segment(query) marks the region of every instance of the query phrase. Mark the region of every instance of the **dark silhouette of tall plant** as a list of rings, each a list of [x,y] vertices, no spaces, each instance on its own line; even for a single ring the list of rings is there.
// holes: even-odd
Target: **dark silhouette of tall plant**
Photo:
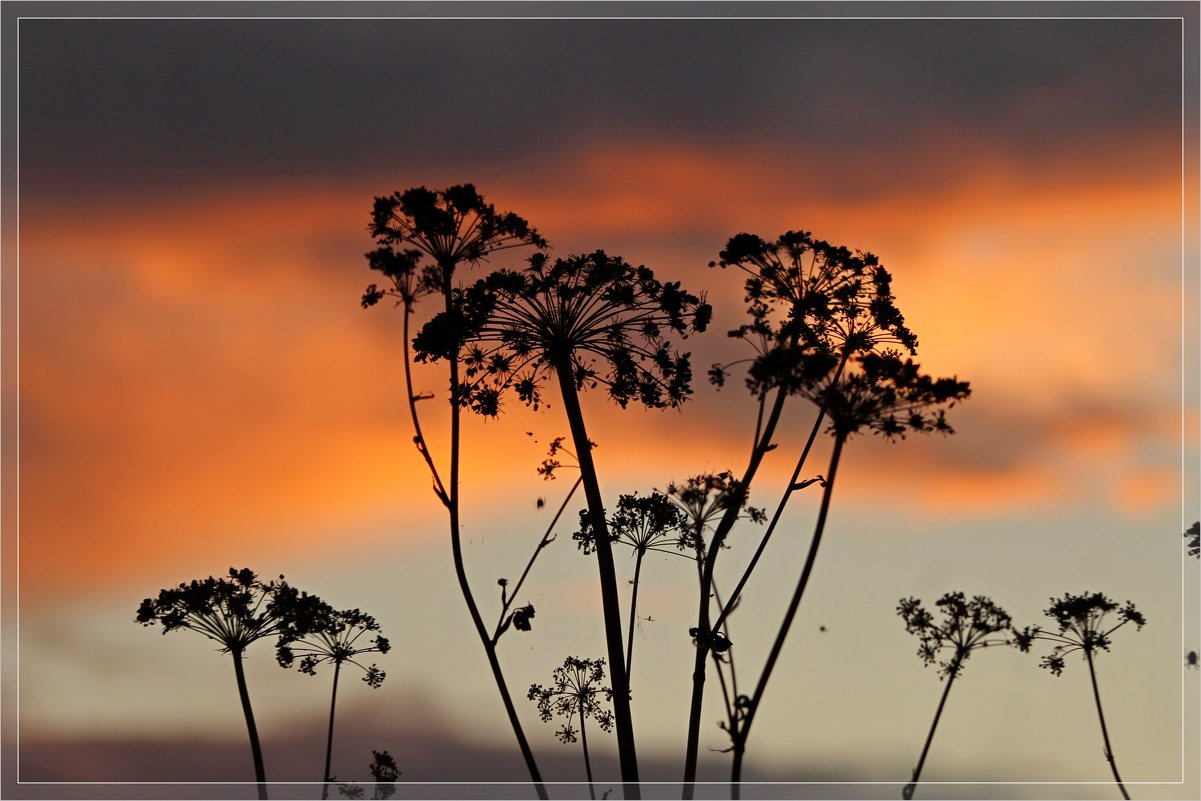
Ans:
[[[626,680],[631,682],[632,658],[637,617],[637,604],[643,559],[649,551],[677,554],[688,546],[686,520],[683,514],[668,497],[656,492],[640,498],[637,494],[620,495],[616,510],[608,519],[610,536],[613,542],[631,548],[635,561],[632,585],[626,653]],[[586,554],[595,548],[594,533],[591,528],[589,514],[585,511],[581,516],[581,529],[574,536]]]
[[[374,664],[364,665],[356,658],[369,653],[386,654],[390,649],[390,641],[379,633],[380,627],[373,617],[362,612],[358,609],[338,611],[326,603],[298,622],[290,621],[282,628],[280,643],[277,647],[277,660],[282,667],[290,668],[299,657],[298,671],[312,676],[316,676],[316,668],[323,664],[333,664],[333,676],[324,768],[322,799],[327,799],[329,782],[333,781],[331,766],[338,682],[343,665],[356,667],[364,672],[363,681],[371,688],[380,688],[387,674]]]
[[[1102,594],[1085,592],[1079,595],[1066,594],[1060,599],[1051,598],[1051,606],[1044,612],[1056,622],[1057,631],[1040,631],[1035,638],[1055,643],[1051,653],[1043,658],[1040,665],[1056,676],[1061,675],[1066,665],[1065,657],[1076,652],[1083,653],[1089,669],[1094,698],[1103,738],[1105,754],[1116,783],[1124,798],[1130,800],[1117,768],[1101,703],[1094,662],[1100,651],[1109,651],[1113,632],[1129,623],[1134,623],[1139,630],[1147,621],[1130,600],[1121,606]],[[1117,623],[1112,616],[1116,612]]]
[[[420,358],[439,359],[463,352],[467,381],[460,390],[460,402],[487,416],[498,414],[503,393],[512,388],[523,402],[538,409],[543,385],[550,379],[558,385],[579,465],[595,539],[608,657],[612,677],[614,712],[620,764],[627,799],[638,797],[638,770],[623,649],[621,613],[611,543],[592,449],[579,400],[580,390],[603,385],[611,398],[624,408],[632,400],[650,408],[674,407],[691,395],[691,370],[688,354],[673,353],[664,336],[704,331],[712,314],[710,306],[675,283],[661,283],[649,269],[599,252],[551,260],[543,253],[534,254],[522,272],[499,270],[457,294],[458,303],[426,326],[414,341]]]
[[[243,666],[245,650],[255,641],[289,632],[289,636],[302,636],[310,632],[306,625],[317,618],[314,613],[323,603],[319,598],[296,591],[283,581],[263,583],[250,569],[231,568],[227,577],[198,580],[160,591],[157,597],[144,599],[138,608],[135,620],[145,626],[161,625],[164,634],[177,630],[192,630],[220,644],[222,652],[231,654],[241,704],[247,726],[260,799],[267,799],[266,777],[260,741],[252,709]]]
[[[907,800],[912,798],[952,685],[962,672],[964,663],[974,651],[989,647],[1014,645],[1024,652],[1028,651],[1038,629],[1028,628],[1018,632],[1012,625],[1010,615],[985,596],[975,596],[969,601],[962,592],[949,592],[935,603],[943,618],[941,623],[914,598],[901,599],[896,610],[905,623],[906,631],[920,638],[918,654],[926,665],[938,662],[940,678],[946,678],[946,684],[910,783],[905,786],[902,797]],[[1002,632],[1008,636],[997,637]]]
[[[745,282],[748,322],[729,333],[753,348],[745,383],[759,405],[750,459],[738,486],[746,493],[765,455],[778,446],[773,439],[786,399],[798,395],[813,401],[819,410],[778,507],[743,575],[721,609],[712,610],[706,594],[699,605],[691,707],[685,766],[685,797],[691,797],[691,783],[695,777],[706,656],[728,614],[737,605],[742,592],[793,493],[823,478],[801,480],[801,473],[818,434],[831,412],[828,406],[852,388],[851,373],[863,373],[866,358],[877,354],[899,360],[900,354],[887,348],[900,347],[914,354],[918,340],[906,326],[891,294],[891,276],[873,254],[856,252],[814,238],[808,231],[789,231],[771,242],[749,233],[732,237],[713,266],[738,268],[748,275]],[[717,525],[705,561],[703,587],[710,586],[717,556],[738,515],[732,505]],[[715,365],[710,372],[710,381],[722,387],[732,365]],[[755,714],[748,697],[739,708],[746,711],[736,730],[744,734]],[[741,764],[741,736],[733,734],[735,762]],[[834,467],[848,432],[836,437]],[[961,385],[960,397],[966,397],[966,385]],[[901,414],[901,403],[893,411]]]
[[[575,722],[579,723],[578,738],[581,742],[590,796],[595,801],[595,793],[586,733],[586,720],[593,718],[604,733],[612,731],[614,723],[613,713],[604,708],[601,699],[611,700],[613,695],[609,688],[603,686],[605,659],[589,660],[568,656],[561,667],[554,668],[551,686],[532,684],[527,697],[536,702],[541,719],[547,723],[557,715],[565,720],[555,736],[564,744],[577,742]]]
[[[470,616],[484,650],[513,732],[539,797],[547,798],[540,773],[520,722],[496,652],[496,642],[486,628],[465,572],[460,530],[460,466],[462,393],[459,350],[451,347],[444,354],[449,374],[450,438],[445,480],[426,441],[417,408],[418,402],[431,396],[414,392],[409,352],[410,318],[420,298],[430,294],[441,295],[442,309],[435,318],[443,339],[462,339],[462,320],[454,314],[456,273],[461,266],[471,266],[500,251],[527,246],[546,247],[546,241],[522,218],[510,212],[501,213],[483,199],[472,184],[464,184],[437,191],[422,186],[375,199],[370,228],[378,247],[367,255],[370,268],[381,273],[387,283],[369,285],[362,298],[364,309],[389,296],[403,308],[403,364],[410,416],[414,429],[414,443],[430,471],[435,495],[446,508],[455,574]]]

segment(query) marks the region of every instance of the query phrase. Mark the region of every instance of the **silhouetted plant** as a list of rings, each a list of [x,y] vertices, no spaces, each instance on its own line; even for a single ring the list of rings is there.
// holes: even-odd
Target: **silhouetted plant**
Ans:
[[[632,582],[626,657],[626,674],[628,682],[632,666],[632,656],[637,619],[637,605],[643,559],[648,551],[678,553],[689,545],[684,514],[665,496],[656,492],[642,498],[634,494],[620,495],[616,511],[608,518],[609,534],[612,541],[630,547],[636,560]],[[595,533],[591,526],[589,512],[581,512],[580,530],[572,535],[586,554],[595,549]]]
[[[373,761],[369,768],[373,778],[373,799],[380,800],[390,799],[395,793],[395,781],[401,774],[393,757],[386,751],[373,751]],[[348,799],[364,799],[364,791],[361,786],[354,784],[341,784],[338,789],[340,794]]]
[[[247,726],[260,799],[267,798],[266,779],[261,747],[244,673],[243,656],[247,647],[255,641],[289,632],[291,636],[302,636],[309,632],[305,626],[317,618],[312,612],[323,604],[317,597],[296,591],[283,581],[263,583],[252,570],[230,568],[227,577],[198,580],[160,591],[157,597],[144,599],[138,608],[135,620],[145,626],[161,625],[164,634],[177,630],[193,630],[220,644],[222,652],[231,653],[240,700]]]
[[[595,539],[609,662],[611,668],[619,757],[626,798],[639,797],[637,763],[622,642],[622,627],[615,569],[595,464],[578,396],[580,390],[602,384],[621,407],[634,400],[650,408],[677,406],[691,394],[691,370],[688,354],[672,353],[664,335],[704,331],[712,310],[703,300],[681,289],[679,283],[661,283],[647,267],[633,267],[621,259],[600,251],[552,261],[543,253],[534,254],[523,272],[499,270],[456,295],[456,303],[442,319],[434,318],[414,341],[420,358],[439,359],[464,351],[469,384],[459,389],[460,402],[487,416],[498,414],[503,391],[514,389],[521,400],[537,409],[545,381],[552,378],[558,383],[579,464]],[[462,340],[456,335],[461,329],[470,332]]]
[[[951,687],[973,651],[993,646],[1013,645],[1027,653],[1038,631],[1035,627],[1018,631],[1012,625],[1010,615],[985,596],[975,596],[969,601],[962,592],[949,592],[935,603],[944,618],[940,623],[915,598],[901,599],[896,610],[904,621],[907,633],[916,635],[920,642],[918,654],[926,665],[938,662],[940,677],[945,677],[946,684],[911,781],[904,787],[903,796],[906,800],[912,798]],[[1003,637],[993,636],[1001,633],[1008,633]]]
[[[1041,660],[1040,666],[1059,677],[1066,666],[1065,658],[1075,652],[1082,652],[1089,668],[1094,698],[1104,742],[1105,754],[1116,783],[1124,798],[1129,801],[1129,796],[1118,772],[1101,703],[1094,662],[1095,656],[1101,651],[1109,651],[1113,632],[1129,623],[1134,623],[1139,630],[1147,621],[1129,600],[1122,606],[1102,594],[1085,592],[1079,595],[1066,594],[1060,599],[1051,598],[1051,605],[1045,612],[1057,625],[1057,631],[1039,631],[1034,638],[1055,643],[1052,651]],[[1116,612],[1117,623],[1112,616]]]
[[[592,660],[567,657],[561,667],[555,668],[552,675],[552,684],[548,687],[538,684],[531,685],[527,698],[536,702],[541,719],[548,723],[557,715],[565,720],[555,736],[564,744],[577,742],[577,732],[574,727],[577,718],[579,723],[578,738],[581,741],[590,796],[595,801],[595,794],[586,734],[586,720],[592,717],[603,732],[613,731],[614,715],[602,706],[601,696],[611,701],[614,693],[603,685],[605,659]]]
[[[416,403],[434,396],[414,391],[410,358],[410,318],[419,299],[426,294],[441,294],[443,308],[425,328],[441,329],[440,338],[456,340],[463,336],[462,321],[454,315],[455,274],[460,266],[475,264],[502,250],[527,246],[546,247],[546,241],[524,219],[510,212],[499,212],[468,183],[437,191],[422,186],[375,199],[369,229],[379,247],[366,255],[371,268],[381,273],[388,282],[384,289],[372,283],[361,298],[364,308],[374,305],[385,297],[394,297],[403,308],[403,364],[410,417],[414,427],[414,443],[430,471],[434,492],[448,512],[448,524],[456,577],[477,634],[481,642],[511,726],[539,798],[547,798],[541,776],[518,717],[496,653],[496,638],[487,631],[466,574],[461,543],[459,482],[461,425],[460,353],[456,350],[444,353],[449,371],[450,441],[446,481],[435,462],[422,429]],[[433,263],[420,264],[425,257]]]
[[[738,600],[793,492],[820,481],[825,490],[810,553],[779,633],[754,694],[741,703],[734,747],[733,781],[739,779],[745,740],[763,692],[806,585],[824,526],[842,445],[854,433],[870,429],[889,438],[903,437],[907,431],[951,431],[938,406],[949,406],[969,396],[967,383],[923,376],[895,347],[914,353],[918,342],[893,302],[891,276],[871,253],[854,252],[813,238],[807,231],[792,231],[770,242],[748,233],[732,237],[715,266],[739,268],[748,274],[745,286],[749,322],[729,333],[750,343],[754,351],[745,383],[760,404],[752,455],[740,484],[746,491],[764,455],[777,446],[772,439],[786,397],[807,397],[819,410],[782,497],[756,551],[715,620],[705,597],[699,609],[697,646],[685,768],[685,797],[691,797],[691,783],[695,776],[706,649]],[[833,456],[824,476],[801,480],[801,471],[825,419],[834,438]],[[718,525],[707,557],[702,587],[710,584],[718,551],[733,525],[734,514],[727,514]],[[719,386],[725,382],[730,365],[715,365],[709,376]]]
[[[355,658],[370,653],[386,654],[391,647],[388,639],[379,634],[380,627],[373,617],[357,609],[338,611],[324,603],[301,628],[290,622],[281,630],[281,640],[277,647],[277,660],[282,667],[290,668],[299,657],[299,671],[315,677],[317,667],[323,664],[332,664],[334,668],[327,736],[327,744],[324,767],[322,799],[328,798],[328,783],[333,780],[331,766],[336,704],[339,677],[343,665],[352,665],[364,671],[363,681],[370,687],[379,688],[387,674],[374,664],[367,667]]]
[[[1184,532],[1183,536],[1186,541],[1189,555],[1201,558],[1201,522],[1195,522]]]

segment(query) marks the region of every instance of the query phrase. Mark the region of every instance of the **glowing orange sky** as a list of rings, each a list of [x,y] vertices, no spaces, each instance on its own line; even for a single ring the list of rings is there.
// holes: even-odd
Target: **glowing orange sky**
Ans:
[[[399,313],[358,309],[358,294],[372,278],[360,254],[371,246],[364,229],[372,195],[401,186],[235,191],[174,202],[93,208],[64,234],[59,220],[33,209],[21,219],[22,571],[28,587],[48,589],[65,582],[102,582],[186,555],[198,561],[255,537],[255,548],[301,543],[326,527],[384,519],[402,498],[434,513],[427,475],[409,444],[399,373]],[[562,250],[601,246],[709,291],[719,316],[708,338],[690,342],[699,373],[730,346],[722,334],[740,315],[740,277],[704,269],[726,237],[742,229],[769,235],[798,226],[836,242],[876,252],[894,273],[900,305],[921,339],[924,366],[971,380],[977,395],[951,418],[961,431],[953,453],[937,440],[909,442],[902,449],[867,443],[845,491],[885,482],[895,503],[935,514],[986,514],[1080,502],[1079,488],[1062,478],[1062,463],[1106,460],[1109,503],[1127,515],[1178,503],[1179,387],[1179,263],[1180,175],[1169,166],[1116,182],[1097,179],[1079,164],[1035,176],[987,162],[957,185],[911,189],[888,186],[862,199],[783,191],[763,197],[757,188],[774,163],[763,155],[644,144],[586,150],[559,172],[568,179],[551,187],[513,182],[479,186],[493,202],[525,215]],[[718,396],[705,386],[684,413],[623,412],[590,398],[589,414],[612,492],[627,474],[662,484],[687,472],[739,466],[748,433],[729,420],[750,405],[737,381]],[[531,472],[542,453],[520,437],[532,427],[546,439],[561,432],[556,409],[540,419],[522,411],[512,420],[475,426],[485,439],[467,449],[466,477]],[[1024,441],[999,443],[998,427],[1012,426]],[[506,485],[491,481],[482,492],[504,498]],[[1170,456],[1140,455],[1150,443]],[[1184,423],[1196,432],[1196,410],[1188,410]]]

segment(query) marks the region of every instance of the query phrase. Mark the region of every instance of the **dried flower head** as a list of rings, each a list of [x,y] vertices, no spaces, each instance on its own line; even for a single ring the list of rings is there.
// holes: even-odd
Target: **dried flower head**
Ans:
[[[241,653],[253,641],[278,634],[286,628],[302,632],[313,618],[313,611],[324,603],[318,598],[298,591],[286,584],[281,575],[279,582],[263,583],[252,570],[231,568],[227,577],[195,580],[174,588],[161,590],[156,598],[145,598],[138,608],[135,620],[145,626],[161,625],[164,633],[178,629],[193,630],[221,644],[223,652]]]
[[[882,344],[900,346],[915,354],[918,340],[905,324],[891,293],[891,276],[872,253],[857,252],[816,239],[807,231],[788,231],[770,243],[753,234],[742,233],[731,238],[713,266],[737,267],[749,275],[745,283],[747,311],[751,321],[728,334],[749,342],[757,352],[747,375],[747,386],[756,396],[776,387],[796,393],[833,373],[841,357],[868,352]],[[728,366],[716,365],[709,375],[718,386],[724,382]]]
[[[576,742],[576,732],[573,727],[575,721],[593,718],[604,732],[611,732],[614,722],[612,712],[604,708],[601,700],[611,700],[612,694],[610,688],[602,686],[605,676],[605,659],[589,660],[568,656],[561,667],[555,668],[552,675],[552,685],[547,687],[537,684],[531,685],[527,697],[536,702],[541,719],[548,723],[556,715],[566,720],[556,734],[563,743]]]
[[[718,473],[702,474],[690,477],[680,484],[672,483],[668,485],[667,495],[686,517],[687,523],[680,547],[693,549],[703,559],[706,546],[706,535],[731,507],[739,508],[739,517],[745,517],[760,525],[766,521],[766,514],[762,509],[748,505],[748,495],[740,483],[729,470]]]
[[[890,439],[904,438],[907,433],[954,433],[945,418],[945,411],[970,396],[969,384],[953,378],[933,378],[920,372],[919,365],[891,350],[882,353],[870,352],[855,357],[835,380],[833,376],[801,392],[825,410],[831,422],[830,429],[834,434],[846,437],[866,429]]]
[[[1040,631],[1035,638],[1056,643],[1051,652],[1039,664],[1058,677],[1066,666],[1065,657],[1078,650],[1090,658],[1101,650],[1108,651],[1111,643],[1111,634],[1128,623],[1134,623],[1139,630],[1147,621],[1129,600],[1122,606],[1102,594],[1087,592],[1079,595],[1066,594],[1060,599],[1051,598],[1052,605],[1044,612],[1056,622],[1058,632]],[[1116,612],[1116,624],[1110,616]]]
[[[299,659],[298,671],[316,676],[316,667],[325,663],[341,666],[348,664],[356,666],[364,672],[363,681],[373,688],[381,687],[386,674],[374,664],[367,666],[358,661],[357,657],[369,653],[387,654],[391,647],[388,639],[379,634],[380,627],[373,617],[357,609],[337,611],[325,603],[306,619],[301,619],[298,625],[291,623],[282,627],[277,648],[277,660],[282,667],[289,668]]]
[[[463,263],[474,264],[499,250],[530,245],[545,248],[548,244],[524,219],[510,212],[497,212],[494,206],[486,202],[471,183],[440,190],[418,187],[375,199],[369,230],[380,247],[367,255],[371,268],[380,272],[393,283],[392,290],[380,290],[373,284],[363,296],[363,307],[376,304],[384,295],[395,295],[410,306],[419,294],[432,291],[449,293],[455,267]],[[418,271],[417,264],[423,254],[434,262]],[[408,246],[403,250],[394,250],[399,246]]]
[[[942,622],[936,622],[933,615],[915,598],[901,599],[896,610],[905,623],[906,631],[917,636],[920,642],[917,653],[927,665],[938,662],[941,675],[953,678],[959,675],[964,662],[974,650],[999,645],[1014,645],[1023,651],[1027,651],[1036,631],[1029,628],[1019,631],[1013,628],[1010,616],[990,599],[983,596],[975,596],[969,601],[962,592],[945,593],[935,604],[943,617]],[[942,661],[938,661],[940,654],[945,651],[951,652]]]
[[[541,401],[541,387],[551,374],[567,374],[579,388],[603,384],[612,398],[624,407],[633,399],[651,408],[679,405],[691,392],[691,369],[688,354],[673,352],[664,335],[673,332],[682,336],[705,330],[712,310],[703,300],[681,289],[679,283],[662,283],[645,267],[633,267],[621,259],[598,252],[551,261],[544,253],[535,254],[522,272],[501,270],[456,293],[451,310],[433,318],[413,341],[418,360],[435,360],[461,354],[466,368],[464,384],[458,388],[459,401],[485,416],[496,416],[504,390],[514,389],[521,401],[537,409]]]
[[[612,542],[622,543],[632,548],[635,553],[644,554],[652,550],[671,553],[686,547],[686,521],[680,510],[665,496],[656,491],[647,496],[639,497],[637,493],[620,495],[615,512],[608,517],[608,532]],[[595,548],[595,533],[591,524],[591,515],[586,511],[580,511],[580,529],[572,535],[586,555]]]

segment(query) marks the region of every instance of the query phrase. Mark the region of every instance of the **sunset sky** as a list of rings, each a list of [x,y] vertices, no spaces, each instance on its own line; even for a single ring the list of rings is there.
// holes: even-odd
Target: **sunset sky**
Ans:
[[[606,499],[746,464],[756,408],[737,377],[719,392],[702,380],[709,365],[744,355],[725,332],[743,322],[742,274],[707,267],[733,233],[797,230],[880,256],[928,372],[971,381],[972,398],[948,415],[957,433],[888,443],[863,435],[848,444],[813,580],[747,749],[746,779],[886,784],[795,785],[787,792],[898,795],[919,754],[942,686],[893,611],[899,597],[989,594],[1022,625],[1042,623],[1049,596],[1095,590],[1138,605],[1149,625],[1118,634],[1098,673],[1117,760],[1135,798],[1198,797],[1198,673],[1184,670],[1184,653],[1200,649],[1197,560],[1184,557],[1180,533],[1199,517],[1198,16],[1196,4],[996,5],[992,19],[957,4],[720,5],[358,5],[203,6],[195,13],[319,17],[367,13],[388,19],[105,19],[183,14],[170,5],[4,3],[3,519],[5,792],[13,797],[133,797],[146,781],[249,781],[253,776],[229,661],[198,636],[135,626],[137,602],[159,589],[242,565],[375,615],[397,648],[379,661],[390,675],[379,691],[349,681],[340,692],[336,774],[365,776],[371,748],[391,750],[408,781],[521,781],[525,773],[453,576],[444,511],[431,492],[405,409],[399,309],[361,309],[372,198],[400,189],[473,182],[491,203],[529,219],[559,256],[602,248],[708,296],[716,315],[709,332],[686,341],[699,381],[680,411],[622,410],[596,393],[583,397]],[[1038,654],[985,653],[972,660],[949,702],[923,773],[922,791],[928,797],[1115,798],[1083,663],[1056,678],[1038,667]],[[498,420],[466,418],[463,479],[465,557],[486,620],[498,614],[496,579],[517,577],[572,480],[545,483],[535,472],[551,439],[568,433],[557,399],[535,414],[511,400]],[[555,780],[583,780],[577,750],[557,742],[523,692],[567,657],[605,653],[595,568],[570,538],[578,502],[522,590],[538,611],[532,633],[507,635],[498,649],[534,749]],[[644,565],[632,703],[639,748],[659,781],[678,780],[687,720],[695,575],[686,560],[662,556]],[[265,642],[248,660],[252,699],[280,781],[319,779],[329,679],[283,673]],[[807,549],[819,495],[798,494],[731,624],[740,673],[756,677]],[[815,413],[797,399],[750,499],[774,507]],[[401,744],[424,738],[512,757],[499,768],[419,764]],[[720,780],[729,761],[714,688],[700,741],[706,776]],[[735,530],[718,579],[734,582],[757,540],[750,524]],[[423,405],[437,458],[445,458],[446,405]],[[443,371],[421,369],[418,389],[442,392]],[[152,740],[180,764],[140,758]],[[13,785],[20,782],[117,782],[106,786]],[[612,736],[596,738],[603,759],[616,753]],[[312,759],[282,755],[293,737]],[[241,748],[227,766],[204,754]],[[516,252],[476,269],[519,265]]]

